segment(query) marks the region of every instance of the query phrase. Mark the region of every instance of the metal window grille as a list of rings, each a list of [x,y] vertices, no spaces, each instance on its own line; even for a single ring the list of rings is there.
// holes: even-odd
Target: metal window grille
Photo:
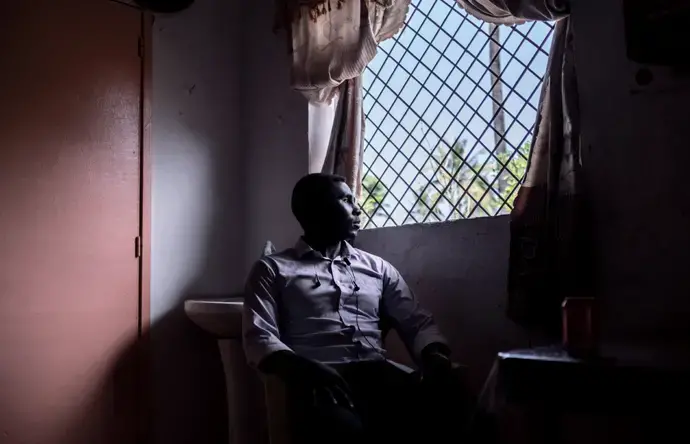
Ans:
[[[546,68],[553,24],[533,22],[511,27],[487,24],[469,15],[452,0],[421,1],[413,0],[406,26],[396,37],[381,44],[377,55],[364,72],[364,108],[366,119],[362,207],[365,217],[364,228],[446,221],[467,218],[493,216],[509,213],[527,165],[533,126],[536,118],[540,87]]]

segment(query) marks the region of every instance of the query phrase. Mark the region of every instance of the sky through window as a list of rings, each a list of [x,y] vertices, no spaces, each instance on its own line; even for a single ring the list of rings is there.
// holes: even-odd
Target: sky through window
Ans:
[[[366,118],[362,207],[366,215],[365,228],[402,225],[423,222],[436,222],[509,213],[529,156],[532,129],[536,116],[542,77],[546,69],[553,25],[549,23],[531,22],[512,27],[490,25],[470,16],[452,0],[413,0],[406,25],[399,34],[381,44],[377,55],[364,72],[364,110]]]

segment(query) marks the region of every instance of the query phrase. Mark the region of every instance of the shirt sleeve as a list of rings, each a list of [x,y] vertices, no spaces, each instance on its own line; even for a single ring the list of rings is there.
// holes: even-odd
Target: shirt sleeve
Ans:
[[[281,341],[279,332],[277,294],[275,286],[276,274],[274,270],[266,260],[262,259],[255,264],[246,283],[242,327],[243,325],[243,345],[249,365],[256,368],[263,359],[274,352],[285,350],[292,351],[289,347]]]
[[[398,271],[391,265],[384,261],[383,272],[383,293],[382,300],[385,313],[392,321],[393,325],[408,349],[416,360],[420,358],[422,350],[431,343],[441,343],[447,345],[447,341],[438,328],[429,312],[421,308],[415,296]]]

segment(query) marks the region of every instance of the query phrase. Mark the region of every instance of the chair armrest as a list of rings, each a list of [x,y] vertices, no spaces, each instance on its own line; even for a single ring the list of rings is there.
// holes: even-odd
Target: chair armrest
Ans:
[[[467,374],[468,366],[452,362],[451,372],[455,380],[461,384],[467,384]],[[412,375],[420,373],[420,371],[394,361],[391,361],[389,358],[388,362],[401,370],[409,375]]]
[[[418,371],[406,365],[405,365],[389,359],[387,359],[388,362],[397,368],[408,374],[413,374]]]
[[[468,368],[467,366],[453,362],[452,365],[452,373],[460,379],[464,379],[466,376]],[[403,364],[388,359],[388,362],[406,373],[411,374],[419,371],[412,368]]]

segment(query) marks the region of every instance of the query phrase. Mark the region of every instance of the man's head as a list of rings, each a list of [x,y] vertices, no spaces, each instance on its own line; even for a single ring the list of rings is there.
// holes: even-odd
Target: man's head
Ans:
[[[361,211],[352,192],[341,176],[317,173],[308,175],[299,180],[294,188],[292,195],[292,212],[302,227],[306,236],[325,242],[334,242],[351,239],[355,237],[360,227],[360,219]]]

